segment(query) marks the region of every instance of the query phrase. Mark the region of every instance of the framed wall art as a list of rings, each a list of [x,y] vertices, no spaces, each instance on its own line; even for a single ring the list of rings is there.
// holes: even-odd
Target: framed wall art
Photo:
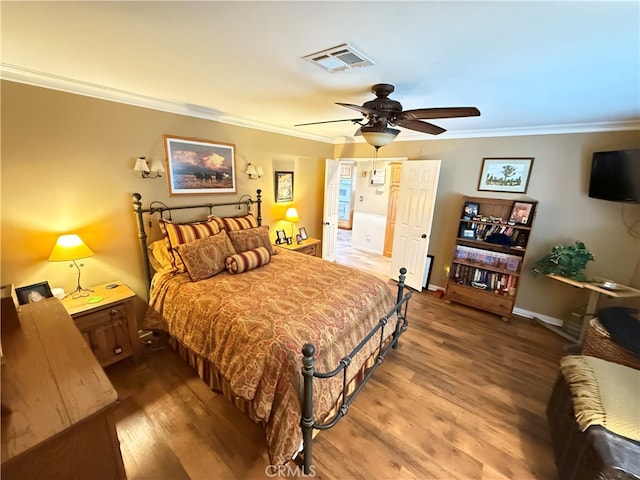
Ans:
[[[478,191],[506,192],[515,193],[526,193],[534,159],[533,157],[521,157],[517,158],[483,158],[483,161],[478,186]]]
[[[275,171],[275,199],[276,203],[293,201],[293,180],[294,176],[293,172],[281,171]]]
[[[165,135],[165,147],[167,178],[170,195],[214,194],[222,193],[236,193],[235,145],[190,138]]]

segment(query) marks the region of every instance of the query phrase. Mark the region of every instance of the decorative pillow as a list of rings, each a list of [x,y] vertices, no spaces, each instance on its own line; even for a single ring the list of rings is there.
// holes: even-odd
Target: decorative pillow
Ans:
[[[259,247],[264,247],[269,251],[270,255],[274,255],[275,251],[270,241],[269,232],[269,227],[265,225],[260,227],[252,228],[241,230],[229,231],[228,234],[232,242],[237,253],[239,253],[255,249]]]
[[[251,270],[269,263],[271,257],[269,251],[264,247],[257,247],[259,248],[231,255],[226,258],[226,268],[231,274],[242,273]]]
[[[178,223],[173,223],[164,219],[159,219],[159,226],[162,233],[168,238],[171,254],[174,259],[173,264],[176,272],[182,273],[186,271],[183,263],[178,256],[173,254],[173,250],[179,245],[189,243],[195,240],[215,235],[222,230],[218,222],[212,219],[208,219],[202,222]]]
[[[215,275],[225,269],[225,261],[228,256],[236,254],[233,246],[226,232],[222,231],[217,234],[192,241],[188,243],[179,244],[175,248],[183,262],[192,281],[196,281],[205,279]]]
[[[162,239],[155,241],[148,245],[149,258],[149,262],[154,270],[157,272],[162,272],[174,270],[176,269],[176,263],[178,262],[183,272],[184,270],[184,266],[181,259],[172,254],[168,238],[166,237]]]
[[[258,222],[255,216],[251,213],[244,216],[232,217],[222,217],[221,220],[224,227],[227,231],[234,231],[259,227]]]

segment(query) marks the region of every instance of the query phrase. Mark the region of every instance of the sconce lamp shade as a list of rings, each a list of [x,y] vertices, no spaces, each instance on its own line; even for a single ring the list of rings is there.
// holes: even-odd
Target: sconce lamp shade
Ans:
[[[285,214],[285,220],[290,222],[295,223],[300,221],[300,218],[296,208],[290,207],[292,208],[288,208]]]
[[[135,171],[150,172],[150,170],[147,162],[145,158],[143,157],[139,157],[141,158],[138,158],[135,164],[134,169]]]
[[[165,172],[164,167],[160,161],[153,160],[150,168],[148,162],[145,157],[139,157],[136,161],[134,167],[134,171],[140,171],[142,174],[142,178],[158,178],[162,176],[161,173]],[[153,175],[149,172],[156,173]]]
[[[92,256],[95,254],[92,251],[82,240],[77,234],[69,234],[67,235],[61,235],[57,240],[49,257],[49,261],[71,261]]]
[[[393,141],[400,132],[400,130],[391,128],[372,126],[371,127],[363,126],[360,130],[367,143],[377,148],[387,145]]]
[[[248,175],[250,179],[256,179],[262,177],[264,173],[263,169],[261,166],[257,166],[250,163],[247,166],[246,174]]]

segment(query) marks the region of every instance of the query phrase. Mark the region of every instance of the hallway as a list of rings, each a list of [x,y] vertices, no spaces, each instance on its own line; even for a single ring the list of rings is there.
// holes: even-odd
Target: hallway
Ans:
[[[386,280],[390,278],[391,258],[352,247],[352,230],[338,229],[336,256],[336,263],[364,270]]]

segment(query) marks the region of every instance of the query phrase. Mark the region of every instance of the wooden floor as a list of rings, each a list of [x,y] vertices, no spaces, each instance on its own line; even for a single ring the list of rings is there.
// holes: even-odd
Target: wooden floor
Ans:
[[[459,305],[448,305],[429,292],[415,293],[409,304],[410,327],[400,340],[400,347],[389,356],[338,426],[319,434],[314,445],[314,474],[320,479],[523,479],[550,480],[556,478],[547,422],[544,413],[563,351],[563,339],[530,321],[516,318],[506,324],[495,316]],[[269,464],[262,431],[221,396],[210,391],[178,356],[168,349],[145,350],[142,362],[136,366],[130,358],[106,369],[123,402],[115,416],[128,479],[227,479],[274,478],[275,470],[265,470]]]

